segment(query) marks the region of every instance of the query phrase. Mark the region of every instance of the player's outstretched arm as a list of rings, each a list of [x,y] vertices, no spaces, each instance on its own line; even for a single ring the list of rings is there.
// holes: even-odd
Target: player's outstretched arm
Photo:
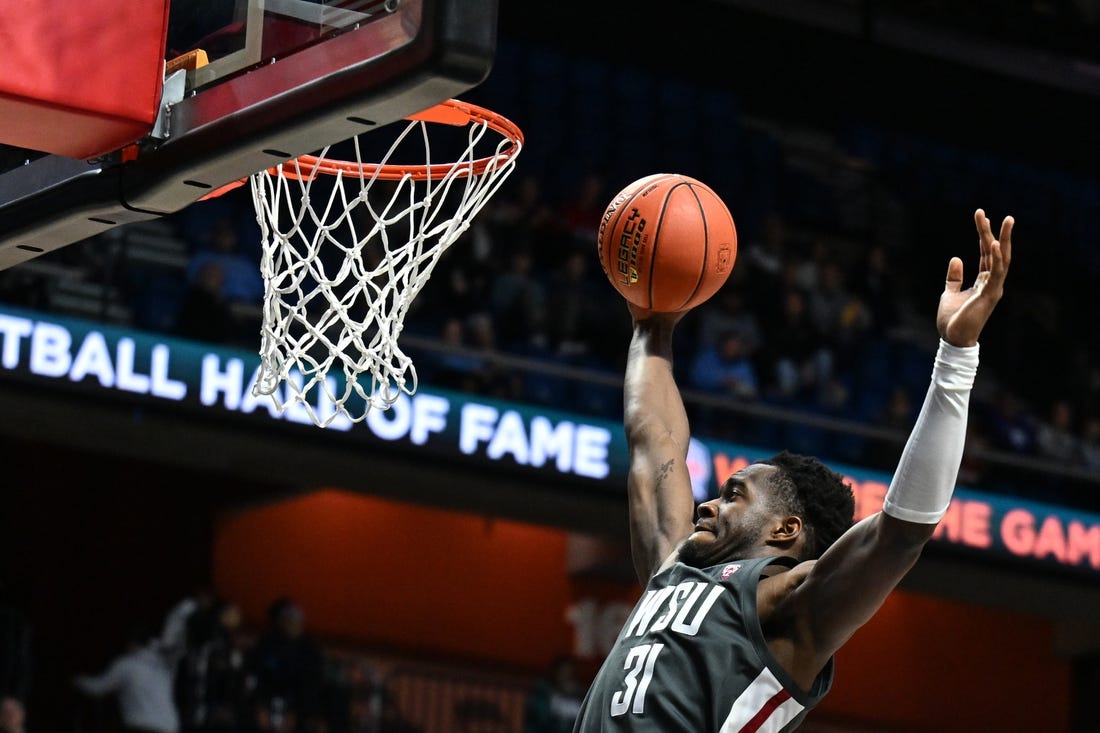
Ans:
[[[688,421],[680,393],[673,377],[671,344],[674,329],[683,314],[654,313],[630,305],[634,328],[628,355],[624,384],[624,426],[630,452],[628,491],[632,554],[636,572],[643,587],[670,556],[678,542],[691,533],[694,514],[694,501],[686,460],[690,435]]]
[[[952,257],[935,321],[941,338],[926,399],[904,449],[881,512],[862,520],[842,536],[815,564],[803,584],[790,594],[789,601],[801,642],[808,645],[819,668],[873,614],[914,563],[950,504],[963,452],[970,390],[978,367],[978,337],[1000,298],[1011,258],[1012,217],[1006,217],[996,239],[983,210],[974,212],[980,247],[979,271],[972,287],[963,290],[963,260]]]

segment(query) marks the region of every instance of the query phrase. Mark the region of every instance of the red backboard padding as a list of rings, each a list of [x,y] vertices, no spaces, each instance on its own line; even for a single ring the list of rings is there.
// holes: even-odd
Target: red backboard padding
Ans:
[[[85,0],[69,3],[42,3],[35,0],[3,0],[0,4],[0,143],[84,160],[113,151],[145,136],[152,128],[161,96],[169,0]]]

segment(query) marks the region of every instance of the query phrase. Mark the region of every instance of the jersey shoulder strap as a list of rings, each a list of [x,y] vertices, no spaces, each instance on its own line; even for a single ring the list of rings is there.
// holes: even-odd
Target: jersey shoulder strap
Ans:
[[[737,594],[739,606],[747,612],[745,627],[752,644],[768,669],[791,695],[807,708],[817,704],[828,692],[832,685],[834,672],[834,659],[830,658],[809,690],[803,690],[783,668],[771,653],[760,622],[757,604],[758,585],[768,567],[775,565],[781,565],[789,569],[799,564],[797,559],[785,556],[778,556],[742,561],[742,567],[730,573],[729,580],[741,575],[732,585]],[[720,576],[729,572],[728,568],[737,562],[718,567]]]

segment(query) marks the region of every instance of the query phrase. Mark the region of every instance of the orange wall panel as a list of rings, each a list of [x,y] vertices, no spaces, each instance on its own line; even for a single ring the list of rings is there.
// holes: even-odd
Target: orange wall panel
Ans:
[[[889,724],[900,730],[949,732],[982,731],[1043,731],[1049,733],[1069,730],[1071,664],[1053,654],[1053,629],[1048,622],[1028,616],[961,604],[896,590],[871,621],[858,631],[837,656],[836,685],[820,707],[822,713]]]
[[[403,504],[334,491],[324,491],[231,517],[222,522],[215,541],[215,584],[220,590],[240,601],[249,619],[261,622],[267,605],[280,594],[292,595],[302,603],[310,627],[317,634],[449,655],[472,656],[537,667],[571,647],[571,633],[562,616],[563,600],[570,597],[569,581],[564,571],[566,535],[561,531]]]

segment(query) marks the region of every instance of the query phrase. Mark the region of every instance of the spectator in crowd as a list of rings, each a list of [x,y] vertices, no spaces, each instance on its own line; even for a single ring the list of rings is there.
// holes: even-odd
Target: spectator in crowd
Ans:
[[[430,284],[422,292],[412,306],[417,309],[417,317],[422,313],[427,320],[440,314],[465,319],[485,310],[489,287],[495,272],[471,258],[447,257],[440,262]]]
[[[867,459],[870,464],[878,468],[890,468],[895,465],[903,447],[904,437],[913,426],[917,413],[912,399],[907,388],[903,386],[895,386],[890,392],[883,408],[874,420],[875,426],[891,433],[895,436],[872,440],[869,446]]]
[[[190,283],[196,282],[200,273],[211,264],[221,269],[220,294],[226,302],[258,304],[262,301],[264,290],[259,261],[245,255],[239,244],[238,232],[232,216],[223,216],[214,220],[211,226],[209,240],[199,243],[188,265],[187,278]]]
[[[456,316],[450,316],[444,320],[439,335],[440,346],[446,351],[429,362],[432,366],[431,377],[436,386],[476,393],[484,386],[480,382],[480,376],[487,365],[483,358],[470,352],[471,346],[467,343],[466,326],[462,319]]]
[[[476,314],[464,322],[465,340],[476,353],[476,364],[472,362],[465,365],[474,369],[466,374],[463,390],[473,393],[498,397],[502,399],[517,399],[521,397],[523,388],[520,376],[499,361],[500,351],[497,346],[495,326],[493,320],[486,314]]]
[[[779,284],[785,261],[788,261],[791,248],[791,240],[788,223],[785,217],[777,212],[772,212],[764,218],[758,236],[749,238],[739,259],[742,267],[749,271],[744,283],[750,290],[748,294],[751,301],[759,303]]]
[[[902,279],[895,276],[886,247],[880,244],[873,244],[867,250],[853,278],[853,289],[867,308],[869,321],[868,329],[871,336],[881,338],[887,336],[898,324],[905,294],[902,288]]]
[[[809,401],[827,383],[832,373],[833,355],[822,343],[808,312],[805,293],[797,288],[791,286],[782,293],[780,303],[781,309],[774,322],[766,328],[771,335],[765,353],[765,362],[769,370],[766,379],[773,395],[783,401]]]
[[[812,294],[819,290],[828,297],[837,283],[826,283],[830,276],[826,274],[826,269],[839,267],[839,263],[836,258],[837,254],[827,241],[820,237],[815,237],[808,243],[808,253],[789,259],[793,267],[793,276],[795,284],[804,291]]]
[[[1068,400],[1058,399],[1051,405],[1048,419],[1039,423],[1036,434],[1036,442],[1039,454],[1043,457],[1060,463],[1066,466],[1075,466],[1081,463],[1081,444],[1074,430],[1074,413],[1072,404]]]
[[[755,400],[759,396],[760,388],[756,366],[745,344],[745,339],[737,328],[730,328],[721,334],[713,342],[699,341],[691,358],[685,377],[685,385],[717,397],[745,401]],[[724,419],[717,408],[710,404],[700,404],[692,407],[692,418],[698,426],[715,438],[735,440],[753,432],[755,421],[746,417],[736,420]]]
[[[1081,442],[1082,461],[1085,468],[1092,471],[1100,472],[1100,416],[1091,416],[1086,419]]]
[[[510,252],[508,268],[494,280],[489,294],[491,314],[499,343],[506,349],[524,351],[531,347],[543,347],[546,343],[546,297],[545,288],[533,275],[533,257],[529,248],[520,247]]]
[[[256,642],[246,662],[249,683],[253,691],[253,715],[255,726],[259,731],[275,733],[294,733],[318,731],[323,728],[320,703],[323,680],[323,658],[320,646],[306,630],[304,611],[292,598],[282,597],[272,603],[268,611],[269,627]]]
[[[26,733],[25,723],[26,719],[26,711],[20,699],[10,696],[0,696],[0,733]]]
[[[246,651],[241,636],[241,614],[239,606],[231,601],[215,600],[208,612],[197,612],[191,619],[212,619],[214,623],[200,633],[189,637],[187,653],[181,665],[179,692],[181,714],[184,730],[208,733],[232,733],[246,728],[248,719],[246,715],[246,673],[244,664]],[[193,631],[198,624],[190,624]]]
[[[1011,379],[1005,383],[1006,388],[1017,394],[1013,410],[1034,419],[1038,416],[1025,405],[1045,405],[1061,397],[1060,391],[1071,381],[1074,361],[1065,334],[1075,330],[1067,319],[1065,304],[1059,300],[1055,292],[1043,292],[1032,290],[1025,294],[1026,307],[1020,307],[1013,315],[1012,327],[1001,326],[1006,332],[1005,352],[1012,355]],[[1057,372],[1052,374],[1048,360],[1037,358],[1018,358],[1024,354],[1058,354]]]
[[[979,486],[987,482],[990,477],[990,467],[988,462],[982,454],[990,449],[990,438],[979,422],[970,422],[967,426],[964,445],[964,450],[959,473],[959,483],[971,486]]]
[[[728,330],[712,345],[702,347],[695,356],[689,382],[691,386],[715,395],[722,395],[745,400],[754,399],[758,393],[758,385],[755,367],[740,333],[735,330]]]
[[[608,202],[604,178],[598,172],[590,171],[581,177],[576,188],[558,205],[555,220],[566,240],[566,247],[582,246],[588,251],[591,240],[598,228]]]
[[[497,269],[501,269],[500,251],[506,255],[514,249],[524,247],[542,250],[545,245],[553,245],[555,238],[552,228],[554,210],[548,203],[539,178],[533,174],[518,178],[514,186],[511,181],[489,201],[483,213],[491,223],[491,234],[493,253],[484,258]]]
[[[746,352],[751,356],[756,355],[761,342],[760,323],[755,313],[745,306],[747,302],[744,290],[739,282],[734,282],[732,278],[714,297],[697,308],[698,316],[698,332],[696,338],[700,346],[714,343],[725,333],[733,331],[739,334]]]
[[[537,680],[526,702],[524,713],[523,733],[570,733],[573,729],[587,687],[578,678],[574,659],[569,656],[560,656],[552,662],[545,676]]]
[[[78,676],[74,682],[79,691],[94,697],[116,696],[123,728],[126,733],[180,733],[180,721],[174,697],[174,676],[179,659],[178,646],[165,643],[150,630],[136,625],[129,633],[125,651],[115,658],[101,674]]]
[[[992,447],[998,450],[1007,451],[1023,455],[1034,455],[1037,450],[1037,438],[1034,418],[1025,409],[1019,396],[1009,388],[1001,387],[998,392],[989,414],[988,423]]]
[[[187,285],[176,321],[176,333],[183,337],[215,344],[228,343],[237,331],[234,325],[235,317],[229,303],[224,296],[226,271],[222,265],[215,261],[208,261],[198,267]]]
[[[185,647],[188,652],[200,646],[212,637],[217,621],[217,613],[219,600],[215,592],[209,587],[204,585],[197,588],[192,595],[181,603],[179,614],[169,614],[169,622],[173,622],[177,618],[182,619],[184,627],[182,632],[185,638]]]
[[[603,325],[602,315],[604,299],[601,295],[603,282],[594,282],[590,275],[594,258],[588,250],[573,249],[566,254],[564,262],[552,271],[548,281],[547,294],[547,311],[554,316],[548,319],[547,330],[550,350],[557,356],[566,358],[592,354]]]
[[[845,274],[839,261],[829,260],[820,264],[817,284],[809,293],[808,306],[816,329],[823,343],[835,357],[833,372],[842,371],[858,361],[858,356],[866,335],[870,328],[870,314],[862,300],[847,287]]]

